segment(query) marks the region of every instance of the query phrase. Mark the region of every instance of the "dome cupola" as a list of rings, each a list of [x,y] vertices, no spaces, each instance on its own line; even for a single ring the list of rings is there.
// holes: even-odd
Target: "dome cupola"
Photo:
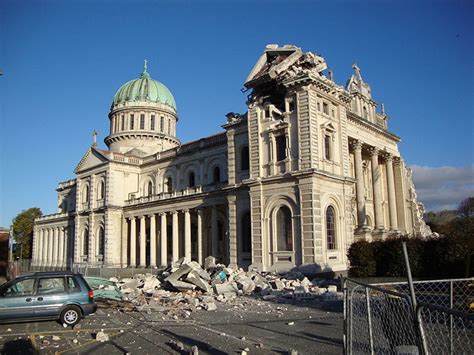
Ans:
[[[105,142],[111,151],[141,155],[149,155],[178,146],[180,142],[176,137],[176,124],[178,120],[175,99],[167,87],[157,80],[152,79],[147,70],[147,61],[145,60],[144,68],[139,78],[129,81],[121,86],[114,96],[109,114],[110,126],[110,134],[105,138]]]
[[[147,71],[147,61],[145,60],[144,69],[139,78],[130,81],[121,86],[116,93],[112,103],[112,107],[122,104],[146,101],[151,102],[164,104],[176,110],[176,104],[173,96],[167,87],[157,80],[152,79]]]

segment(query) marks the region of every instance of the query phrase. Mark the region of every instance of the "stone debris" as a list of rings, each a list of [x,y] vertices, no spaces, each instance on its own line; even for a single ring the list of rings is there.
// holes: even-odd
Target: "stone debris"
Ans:
[[[96,340],[102,342],[108,341],[109,340],[109,336],[105,333],[103,331],[99,331],[96,335]]]
[[[97,289],[102,291],[101,298],[97,299],[98,306],[111,307],[125,311],[131,311],[135,310],[148,313],[155,311],[161,312],[172,319],[188,318],[192,312],[199,310],[213,311],[218,308],[217,303],[226,303],[244,295],[251,295],[267,301],[277,301],[285,298],[299,301],[314,300],[325,302],[342,299],[342,293],[337,291],[338,280],[327,280],[317,278],[310,280],[297,270],[286,274],[264,273],[253,270],[247,272],[240,268],[235,269],[216,262],[215,257],[209,256],[204,260],[204,268],[194,261],[190,261],[183,257],[164,270],[157,270],[157,274],[137,274],[130,278],[121,278],[113,277],[106,279],[94,278],[94,294]],[[115,292],[119,294],[118,298]]]

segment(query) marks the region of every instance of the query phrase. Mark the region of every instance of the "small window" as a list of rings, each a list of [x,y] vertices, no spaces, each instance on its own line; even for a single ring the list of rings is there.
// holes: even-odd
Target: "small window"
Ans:
[[[276,139],[277,161],[281,161],[285,159],[286,159],[286,136],[284,135],[279,135],[281,136],[277,136]]]
[[[251,252],[251,219],[250,212],[248,212],[243,216],[242,221],[242,252],[246,253],[247,252]]]
[[[149,196],[153,195],[153,184],[150,180],[150,182],[148,182],[147,187],[147,196]]]
[[[269,118],[271,117],[270,108],[268,107],[266,107],[264,112],[265,116],[265,118]]]
[[[164,118],[162,115],[160,118],[160,131],[163,132],[164,132]]]
[[[67,281],[68,287],[69,292],[80,292],[81,290],[81,288],[77,280],[73,277],[67,277]]]
[[[102,181],[99,183],[98,190],[98,199],[103,199],[105,194],[105,183],[106,182]]]
[[[171,119],[168,119],[168,135],[171,135]]]
[[[5,292],[3,296],[8,297],[25,296],[32,295],[34,291],[34,284],[35,280],[36,279],[32,278],[30,279],[22,280],[15,283],[9,287],[8,288]]]
[[[87,229],[83,231],[83,237],[82,254],[84,256],[88,256],[89,242],[89,233]]]
[[[244,146],[241,150],[241,157],[240,162],[241,160],[241,170],[244,171],[248,171],[249,169],[249,148],[248,146]]]
[[[331,160],[331,138],[329,135],[325,135],[324,138],[324,148],[325,159],[327,160]]]
[[[289,104],[289,112],[294,112],[295,110],[295,105],[294,101],[290,101]]]
[[[39,279],[38,288],[38,294],[50,294],[64,292],[65,290],[65,281],[63,277],[56,277],[52,278],[41,278]]]
[[[321,103],[317,102],[317,109],[320,113],[321,109],[320,104]]]
[[[123,114],[121,117],[121,131],[124,131],[125,127],[125,117]]]
[[[98,254],[103,256],[105,253],[105,232],[103,227],[100,227],[99,229],[98,242]]]
[[[276,217],[277,247],[279,251],[293,251],[292,224],[292,219],[291,212],[288,207],[284,206],[277,211]]]
[[[190,172],[188,178],[189,182],[188,186],[190,187],[194,187],[195,185],[195,176],[194,172]]]
[[[84,203],[90,202],[89,201],[89,187],[90,186],[86,185],[83,192],[83,199]]]
[[[133,130],[134,128],[134,114],[131,114],[130,117],[130,130]]]
[[[327,249],[332,250],[336,249],[336,239],[335,218],[335,212],[333,207],[329,206],[326,211],[326,222],[327,244]]]
[[[150,128],[153,132],[155,129],[155,115],[151,115],[150,126]]]
[[[142,131],[145,127],[145,116],[146,115],[142,114],[140,116],[140,129],[142,129]]]
[[[335,112],[333,108],[331,111],[331,116],[334,117],[335,117]]]
[[[213,173],[213,182],[216,183],[220,182],[221,180],[220,176],[221,174],[220,169],[217,165],[215,168],[214,166]]]
[[[366,107],[364,105],[363,110],[363,118],[367,119],[368,117],[368,112]]]
[[[168,177],[166,181],[166,188],[168,193],[171,193],[173,190],[173,182],[171,177]]]
[[[327,103],[323,103],[323,113],[329,115],[329,105]]]

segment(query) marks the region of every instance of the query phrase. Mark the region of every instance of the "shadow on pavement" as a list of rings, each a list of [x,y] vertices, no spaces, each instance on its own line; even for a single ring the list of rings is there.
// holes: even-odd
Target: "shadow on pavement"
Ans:
[[[173,338],[178,339],[182,342],[191,346],[195,345],[200,349],[211,351],[213,355],[226,355],[227,353],[214,348],[209,344],[192,338],[180,335],[168,330],[162,328],[161,332],[166,334]],[[189,354],[189,350],[185,349],[185,350],[181,351],[182,354]]]
[[[34,355],[39,354],[38,350],[35,349],[30,339],[19,339],[15,340],[12,340],[5,343],[2,350],[1,350],[0,354],[5,355],[15,354],[16,355],[29,354],[27,355],[36,354]]]

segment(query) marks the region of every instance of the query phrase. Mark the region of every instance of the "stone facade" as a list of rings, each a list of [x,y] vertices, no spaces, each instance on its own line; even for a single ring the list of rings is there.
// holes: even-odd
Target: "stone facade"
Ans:
[[[109,114],[110,134],[105,140],[109,150],[100,150],[94,142],[76,168],[76,178],[58,184],[58,213],[35,220],[33,263],[42,267],[69,266],[74,263],[86,263],[92,267],[164,266],[184,256],[202,263],[205,256],[214,255],[224,263],[263,270],[285,271],[296,268],[308,272],[342,271],[347,269],[347,248],[357,239],[373,240],[400,234],[422,234],[425,227],[422,218],[423,206],[417,202],[410,171],[405,165],[398,150],[399,137],[388,130],[388,117],[372,98],[370,86],[363,80],[358,66],[354,64],[354,73],[344,88],[335,83],[324,59],[294,46],[268,45],[245,82],[248,93],[248,111],[244,114],[228,113],[225,132],[182,145],[176,135],[177,111],[171,93],[160,92],[162,84],[151,79],[145,69],[140,78],[123,86],[116,95]]]

